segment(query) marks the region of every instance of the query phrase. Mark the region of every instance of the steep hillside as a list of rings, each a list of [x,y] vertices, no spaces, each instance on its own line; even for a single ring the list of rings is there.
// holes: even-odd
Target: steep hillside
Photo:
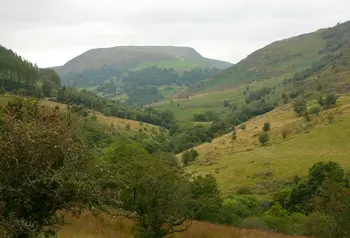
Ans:
[[[220,114],[231,113],[232,108],[224,106],[225,101],[240,107],[249,107],[256,102],[262,105],[268,102],[276,105],[280,105],[297,97],[315,98],[325,93],[331,92],[344,93],[350,91],[350,21],[331,28],[320,30],[316,32],[273,43],[255,52],[248,57],[232,67],[223,71],[210,80],[204,80],[196,83],[185,93],[179,94],[179,99],[167,100],[156,103],[155,107],[173,110],[175,112],[180,112],[178,119],[183,120],[191,120],[194,114],[203,111],[214,111]],[[258,96],[265,87],[270,92],[264,96]]]
[[[254,52],[244,59],[235,65],[225,70],[213,79],[205,82],[199,82],[196,86],[192,88],[192,91],[199,92],[221,89],[229,87],[233,87],[243,83],[247,83],[269,79],[289,78],[295,73],[302,71],[312,66],[313,63],[327,56],[341,52],[345,54],[349,52],[350,37],[349,22],[338,25],[332,28],[318,30],[318,31],[275,42],[259,50]]]
[[[4,47],[0,45],[0,84],[1,92],[3,93],[7,91],[12,92],[16,92],[23,95],[29,95],[38,97],[49,96],[51,95],[52,90],[60,86],[60,79],[58,75],[53,70],[49,69],[40,69],[35,65],[24,59],[20,56],[11,50]]]
[[[199,159],[190,165],[187,170],[195,174],[203,174],[210,173],[216,177],[224,194],[234,194],[239,187],[249,187],[254,193],[266,194],[274,192],[292,182],[295,175],[303,176],[307,174],[309,168],[315,163],[321,161],[334,161],[339,163],[346,169],[350,169],[350,163],[348,159],[349,137],[348,129],[350,125],[350,96],[342,96],[338,101],[338,107],[324,111],[319,115],[312,115],[309,122],[303,117],[298,117],[293,110],[291,105],[285,105],[270,112],[247,121],[245,130],[238,129],[236,140],[232,140],[232,133],[216,138],[210,143],[203,144],[195,148],[199,153]],[[258,135],[262,130],[263,124],[268,121],[271,123],[270,140],[269,146],[261,146],[258,139]],[[330,124],[328,118],[331,112],[334,116],[334,121]],[[282,135],[283,129],[287,134],[285,140]],[[313,105],[313,101],[309,101],[309,108]]]

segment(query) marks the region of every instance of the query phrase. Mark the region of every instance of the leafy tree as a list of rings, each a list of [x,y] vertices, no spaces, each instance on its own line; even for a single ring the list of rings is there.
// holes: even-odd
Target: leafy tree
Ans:
[[[313,199],[313,207],[316,211],[309,216],[308,222],[306,226],[307,234],[315,236],[322,238],[340,237],[349,237],[350,233],[350,189],[345,187],[338,183],[330,180],[326,180],[322,189],[318,195]]]
[[[288,216],[288,211],[284,209],[283,208],[279,202],[277,202],[279,201],[275,202],[271,208],[263,214],[270,216],[283,217]]]
[[[267,132],[262,132],[260,133],[259,134],[259,140],[262,145],[266,145],[269,141],[270,140],[269,135]]]
[[[190,150],[188,150],[182,153],[182,161],[185,166],[186,166],[191,162],[195,161],[196,159],[199,155],[199,154],[196,150],[192,149]]]
[[[36,237],[43,231],[54,233],[56,225],[63,225],[65,213],[77,214],[83,209],[90,205],[95,205],[101,195],[98,181],[89,170],[93,157],[72,124],[61,118],[57,109],[39,109],[37,101],[33,100],[10,102],[7,108],[8,115],[2,122],[0,144],[0,198],[1,210],[0,217],[1,237]],[[59,214],[55,212],[61,210]]]
[[[320,190],[323,186],[323,184],[326,179],[334,182],[338,184],[343,187],[347,185],[347,182],[344,175],[344,171],[342,167],[338,163],[332,162],[320,162],[313,165],[309,170],[309,174],[307,180],[299,182],[297,186],[293,189],[287,202],[286,207],[291,211],[308,213],[312,211],[311,206],[311,200],[313,196],[318,194]]]
[[[45,97],[51,97],[52,92],[53,88],[53,86],[51,82],[49,81],[44,81],[42,86],[42,90],[43,92]]]
[[[271,127],[270,122],[265,122],[263,126],[263,131],[266,132],[270,131]]]
[[[325,100],[324,103],[325,107],[328,108],[332,107],[332,106],[336,105],[337,97],[335,94],[332,93],[327,95]]]
[[[190,188],[191,199],[189,205],[189,209],[192,213],[192,218],[198,220],[205,220],[209,221],[216,222],[220,213],[222,202],[217,182],[215,178],[211,175],[207,175],[205,176],[201,176],[195,177],[191,183]]]
[[[130,163],[124,165],[121,174],[120,178],[125,186],[121,193],[122,208],[132,213],[123,214],[136,221],[133,231],[140,237],[151,238],[160,238],[176,232],[181,232],[187,229],[189,226],[190,213],[187,207],[189,199],[189,189],[188,184],[181,171],[175,167],[171,167],[162,160],[151,158],[148,159],[134,160]]]
[[[296,100],[293,104],[293,108],[295,112],[296,112],[298,116],[300,116],[306,112],[307,110],[306,101],[304,99],[300,98]]]

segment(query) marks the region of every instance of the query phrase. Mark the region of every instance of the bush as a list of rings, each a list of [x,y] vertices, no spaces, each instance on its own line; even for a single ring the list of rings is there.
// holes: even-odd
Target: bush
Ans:
[[[337,224],[335,220],[332,216],[322,213],[318,212],[314,212],[307,218],[304,229],[305,231],[305,235],[307,235],[320,238],[333,238],[337,228]]]
[[[301,99],[297,99],[293,104],[293,108],[294,110],[297,114],[299,116],[303,115],[306,112],[307,108],[306,101],[304,99],[300,98]]]
[[[287,137],[287,133],[288,135],[287,129],[283,128],[281,132],[283,140],[284,139],[288,138]]]
[[[327,95],[324,103],[326,108],[329,108],[335,105],[336,105],[337,97],[335,94],[332,93]]]
[[[265,122],[263,126],[263,131],[267,132],[270,131],[271,127],[270,123],[269,122]]]
[[[318,106],[314,106],[310,108],[309,112],[310,114],[319,115],[320,111],[321,113],[321,108]]]
[[[185,166],[186,166],[191,162],[195,161],[199,155],[198,151],[197,151],[193,149],[189,150],[188,150],[182,153],[182,161]]]
[[[239,195],[248,194],[252,194],[252,192],[251,188],[247,187],[241,187],[237,189],[236,193]]]
[[[288,215],[288,211],[282,208],[282,207],[279,201],[278,201],[276,202],[275,202],[273,206],[267,211],[264,214],[268,216],[283,217],[287,216]]]
[[[0,226],[0,237],[39,237],[44,228],[54,234],[59,224],[63,224],[66,213],[77,214],[89,204],[99,205],[95,202],[102,200],[102,195],[99,191],[99,182],[94,178],[91,165],[93,158],[88,147],[83,142],[74,125],[61,117],[58,109],[39,108],[37,102],[30,100],[20,103],[16,102],[8,107],[9,115],[1,127],[0,150],[0,182],[1,186],[0,199],[1,203]],[[56,210],[63,211],[58,214]]]
[[[261,132],[259,135],[259,140],[262,145],[266,145],[269,141],[270,140],[269,135],[267,132]]]
[[[241,124],[239,128],[240,129],[245,130],[246,129],[246,125],[245,124]]]

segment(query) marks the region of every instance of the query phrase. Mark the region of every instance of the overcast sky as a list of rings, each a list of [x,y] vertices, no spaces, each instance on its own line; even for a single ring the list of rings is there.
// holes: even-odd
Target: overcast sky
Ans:
[[[237,62],[256,50],[274,41],[331,26],[339,22],[350,20],[350,0],[122,0],[0,0],[0,44],[15,51],[26,58],[42,67],[60,65],[91,48],[106,47],[121,45],[168,45],[189,46],[194,48],[204,56],[233,62]]]

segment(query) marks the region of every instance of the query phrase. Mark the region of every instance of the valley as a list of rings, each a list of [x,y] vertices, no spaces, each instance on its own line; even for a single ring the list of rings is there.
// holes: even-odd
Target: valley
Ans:
[[[61,237],[130,237],[156,238],[169,237],[274,237],[278,238],[297,237],[344,238],[349,234],[350,210],[350,163],[348,159],[350,118],[350,21],[338,25],[272,43],[250,54],[236,64],[207,58],[190,47],[164,46],[121,46],[91,49],[58,67],[40,68],[9,49],[0,46],[0,236],[21,238],[57,235]]]

